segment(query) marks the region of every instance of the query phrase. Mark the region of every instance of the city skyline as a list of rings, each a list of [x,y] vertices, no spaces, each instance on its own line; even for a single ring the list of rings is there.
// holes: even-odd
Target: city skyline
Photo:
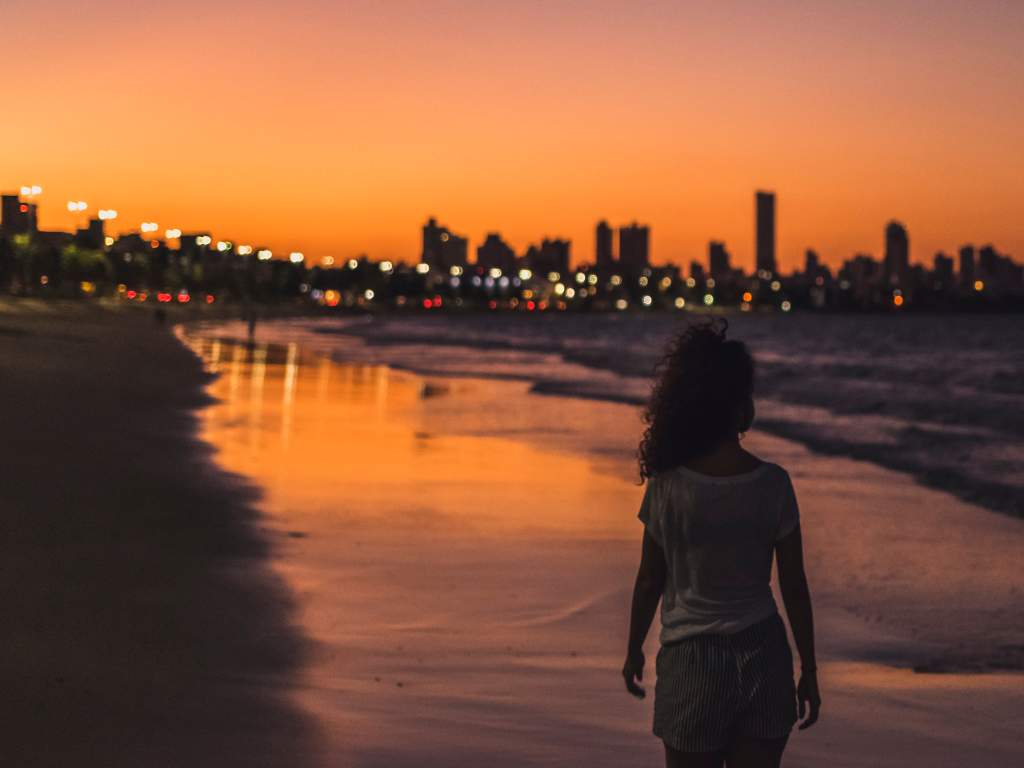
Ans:
[[[4,83],[13,118],[0,127],[0,178],[6,187],[39,184],[47,191],[40,227],[65,230],[84,225],[84,215],[64,209],[66,199],[121,211],[114,233],[151,220],[183,230],[215,230],[242,241],[321,256],[407,259],[418,250],[414,225],[436,212],[476,244],[496,229],[517,252],[546,235],[572,240],[576,260],[591,252],[595,218],[651,225],[651,261],[684,263],[706,252],[708,240],[725,241],[735,264],[753,265],[755,236],[749,217],[749,189],[766,188],[778,193],[777,261],[781,272],[797,268],[810,247],[833,269],[857,252],[884,253],[880,224],[896,218],[913,234],[910,263],[929,263],[934,253],[988,240],[1019,258],[1024,248],[1017,212],[1024,190],[1024,150],[1015,135],[1021,109],[1016,93],[1024,68],[1013,44],[1024,23],[1024,7],[993,3],[832,4],[814,13],[801,3],[779,3],[769,9],[733,4],[520,4],[495,10],[469,3],[332,5],[305,0],[284,15],[271,4],[176,2],[153,8],[102,1],[87,15],[62,1],[5,8],[6,54],[13,70]],[[243,54],[224,55],[235,44]]]

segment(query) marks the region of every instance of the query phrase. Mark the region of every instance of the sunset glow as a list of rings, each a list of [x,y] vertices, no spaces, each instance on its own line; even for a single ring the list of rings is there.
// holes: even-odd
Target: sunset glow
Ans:
[[[41,185],[40,225],[47,229],[80,227],[92,211],[118,211],[107,229],[115,234],[152,221],[175,231],[203,231],[285,255],[418,261],[420,226],[431,214],[478,246],[488,231],[500,231],[518,252],[547,235],[571,238],[574,261],[593,261],[595,221],[648,223],[653,262],[706,260],[708,239],[724,240],[740,266],[753,264],[753,190],[772,188],[777,194],[779,267],[792,270],[811,246],[833,267],[858,251],[881,255],[885,222],[897,218],[909,229],[912,262],[930,262],[935,251],[988,242],[1019,258],[1024,252],[1019,212],[1024,190],[1024,144],[1020,140],[1024,67],[1017,46],[1024,28],[1024,4],[995,2],[676,3],[566,2],[470,3],[183,0],[156,5],[107,0],[92,4],[14,0],[0,11],[8,73],[4,80],[5,119],[0,124],[0,188]],[[88,211],[72,210],[68,202],[88,201]]]

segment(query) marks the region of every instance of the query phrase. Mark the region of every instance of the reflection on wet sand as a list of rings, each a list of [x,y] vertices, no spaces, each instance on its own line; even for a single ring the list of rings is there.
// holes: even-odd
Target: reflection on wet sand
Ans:
[[[219,458],[227,468],[254,477],[269,490],[269,510],[287,509],[291,515],[308,503],[321,508],[329,497],[338,504],[338,518],[360,513],[396,524],[413,509],[418,520],[428,513],[479,530],[526,531],[555,529],[585,537],[635,534],[635,521],[630,511],[638,492],[637,486],[598,470],[589,458],[542,448],[539,441],[512,440],[487,434],[495,424],[496,392],[522,394],[522,385],[504,382],[462,382],[456,409],[440,389],[415,376],[381,366],[335,363],[325,356],[303,352],[297,345],[275,346],[195,338],[192,343],[211,371],[228,370],[210,389],[221,404],[209,410],[205,423],[208,439],[220,449]]]
[[[217,449],[220,464],[256,480],[265,490],[266,521],[279,532],[279,569],[299,596],[303,628],[320,643],[321,652],[309,669],[298,699],[328,727],[337,762],[387,766],[422,765],[425,749],[437,765],[479,764],[518,766],[564,757],[566,740],[588,743],[593,765],[617,765],[625,752],[658,753],[646,734],[646,717],[598,671],[614,665],[632,551],[620,539],[638,534],[634,515],[641,489],[623,475],[605,471],[594,457],[554,448],[556,413],[573,413],[572,422],[605,429],[602,407],[621,415],[620,406],[592,406],[575,413],[572,402],[530,397],[523,383],[463,380],[440,384],[382,366],[340,364],[292,345],[254,345],[194,337],[190,342],[211,370],[221,370],[210,391],[220,402],[204,413],[204,435]],[[512,724],[521,737],[511,744],[507,735]]]

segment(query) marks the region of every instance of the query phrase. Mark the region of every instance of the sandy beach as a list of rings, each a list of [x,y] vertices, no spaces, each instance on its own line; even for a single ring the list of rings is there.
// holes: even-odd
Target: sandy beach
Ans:
[[[3,652],[0,656],[0,764],[12,766],[165,766],[309,764],[316,753],[318,725],[288,700],[289,682],[298,670],[310,642],[293,622],[294,597],[269,566],[273,537],[258,529],[258,488],[248,480],[225,473],[211,460],[212,449],[197,439],[197,410],[209,402],[200,363],[147,313],[111,313],[83,307],[19,301],[0,304],[0,417],[4,434],[0,475],[4,624]]]
[[[420,376],[382,366],[344,363],[297,343],[248,347],[217,331],[182,331],[190,350],[148,316],[61,311],[21,303],[0,313],[4,451],[5,601],[11,617],[2,665],[5,765],[611,766],[660,764],[660,744],[649,734],[651,702],[628,698],[618,677],[640,530],[634,514],[641,494],[630,459],[640,422],[632,405],[532,394],[525,382]],[[748,437],[752,450],[791,469],[801,502],[811,584],[816,601],[825,709],[815,729],[794,735],[786,766],[1016,766],[1024,750],[1017,719],[1024,708],[1021,659],[1024,616],[1018,557],[1024,543],[1024,522],[981,509],[868,463],[816,455],[794,443],[755,432]]]

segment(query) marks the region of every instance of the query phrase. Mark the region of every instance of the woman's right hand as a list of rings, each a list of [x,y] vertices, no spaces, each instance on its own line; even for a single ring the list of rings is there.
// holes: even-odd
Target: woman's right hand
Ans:
[[[799,719],[802,721],[798,729],[803,730],[808,728],[818,721],[821,701],[817,678],[816,670],[802,672],[797,689]]]
[[[631,650],[627,653],[627,657],[622,672],[625,682],[626,687],[630,694],[638,698],[643,699],[646,694],[645,689],[635,681],[643,679],[643,671],[645,664],[645,658],[643,652],[639,650]]]

